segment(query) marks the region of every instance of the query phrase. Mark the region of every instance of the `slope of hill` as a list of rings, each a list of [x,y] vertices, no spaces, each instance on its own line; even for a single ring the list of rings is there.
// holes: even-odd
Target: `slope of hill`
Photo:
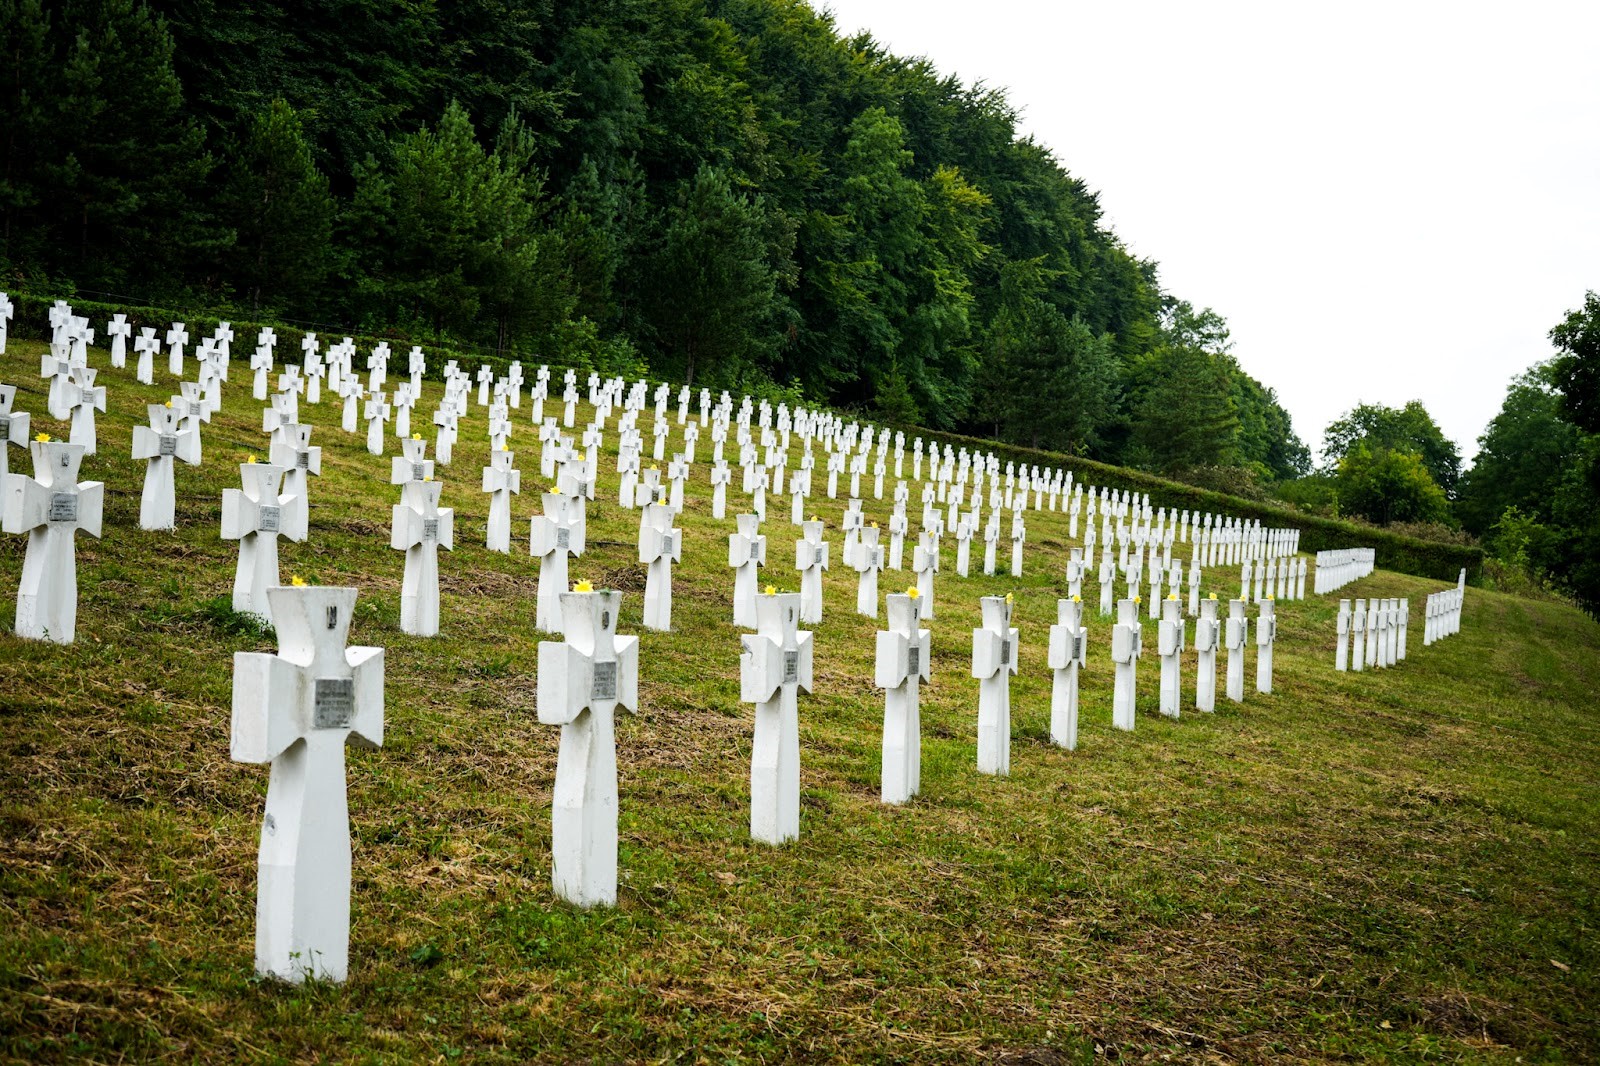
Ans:
[[[475,406],[443,483],[458,516],[456,552],[443,557],[444,636],[422,641],[397,631],[401,556],[387,547],[387,467],[341,430],[333,403],[302,407],[325,451],[306,545],[282,545],[282,575],[361,588],[352,641],[387,648],[387,744],[348,761],[354,857],[351,982],[288,989],[252,978],[255,851],[267,771],[227,761],[232,651],[274,646],[226,608],[237,548],[218,538],[221,489],[237,484],[237,463],[266,446],[239,364],[223,410],[205,431],[205,465],[178,470],[179,529],[158,535],[135,528],[143,465],[126,458],[131,426],[174,386],[139,387],[128,371],[101,370],[111,403],[84,475],[108,484],[104,538],[79,537],[79,639],[69,647],[0,639],[0,1057],[25,1062],[144,1060],[628,1060],[1075,1061],[1097,1057],[1242,1059],[1594,1059],[1600,827],[1594,695],[1600,685],[1600,628],[1569,607],[1469,589],[1462,634],[1425,649],[1414,625],[1408,661],[1384,673],[1333,672],[1334,597],[1279,603],[1276,692],[1170,722],[1155,713],[1154,657],[1142,664],[1137,732],[1111,731],[1107,624],[1092,617],[1078,752],[1050,746],[1045,645],[1069,543],[1063,515],[1033,515],[1024,575],[959,579],[948,562],[937,583],[933,684],[923,689],[923,797],[900,810],[876,802],[882,697],[871,685],[872,622],[853,614],[855,575],[836,567],[816,640],[816,687],[801,703],[803,809],[800,841],[776,850],[748,840],[749,709],[737,701],[738,634],[730,623],[725,523],[710,520],[704,462],[689,489],[672,633],[641,636],[641,712],[618,723],[623,880],[617,909],[583,914],[553,901],[549,886],[550,791],[558,731],[535,724],[534,561],[526,557],[526,518],[536,510],[537,439],[523,409],[514,440],[526,477],[511,557],[483,550],[483,417]],[[1013,775],[995,780],[974,770],[976,686],[966,670],[980,594],[1015,592],[1023,647],[1013,690]],[[626,591],[621,630],[640,631],[637,515],[617,507],[615,463],[605,463],[577,576]],[[45,413],[36,344],[14,342],[0,369],[41,431],[65,434]],[[1380,570],[1342,594],[1421,598],[1440,584]],[[0,537],[0,628],[9,634],[24,541]],[[768,521],[772,584],[794,588],[785,507]],[[843,501],[815,501],[836,545]],[[1218,570],[1206,588],[1232,596],[1237,576]],[[868,517],[886,523],[888,501],[866,500]]]

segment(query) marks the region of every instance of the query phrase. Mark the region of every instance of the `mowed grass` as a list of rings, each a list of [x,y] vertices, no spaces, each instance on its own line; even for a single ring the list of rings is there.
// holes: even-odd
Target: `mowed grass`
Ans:
[[[79,538],[78,641],[64,648],[9,636],[25,538],[0,537],[0,1052],[11,1061],[972,1061],[1210,1060],[1575,1061],[1600,1059],[1596,1011],[1600,628],[1568,607],[1469,589],[1462,634],[1424,649],[1420,607],[1438,583],[1380,571],[1339,595],[1411,597],[1410,657],[1389,672],[1333,672],[1334,596],[1280,604],[1274,694],[1256,695],[1252,649],[1245,702],[1169,721],[1156,714],[1155,625],[1147,624],[1136,733],[1112,731],[1108,622],[1093,615],[1077,752],[1050,745],[1046,643],[1070,543],[1064,514],[1033,513],[1024,575],[982,578],[957,578],[949,537],[936,595],[934,682],[923,689],[923,796],[902,809],[878,803],[882,695],[871,685],[874,622],[854,615],[855,574],[835,564],[816,641],[815,691],[801,700],[803,810],[799,842],[774,850],[747,837],[751,707],[739,703],[725,540],[745,499],[733,488],[727,522],[709,519],[708,438],[690,490],[671,634],[641,633],[641,712],[619,722],[622,888],[616,909],[584,913],[555,901],[549,887],[550,796],[559,731],[535,723],[534,563],[525,536],[542,485],[526,400],[513,437],[524,479],[512,556],[484,550],[485,415],[475,404],[443,482],[457,514],[457,550],[442,557],[443,637],[414,640],[397,631],[402,554],[388,549],[389,467],[340,430],[336,401],[301,408],[324,452],[306,545],[281,544],[282,574],[361,588],[352,641],[387,648],[386,746],[348,759],[354,871],[350,982],[290,988],[253,977],[255,855],[268,769],[228,761],[231,652],[273,646],[227,611],[237,547],[218,538],[221,489],[238,484],[237,462],[267,452],[248,371],[236,357],[223,411],[204,432],[205,465],[178,469],[179,530],[155,535],[136,529],[143,464],[127,459],[132,424],[174,389],[159,358],[157,389],[103,368],[111,406],[84,474],[108,484],[104,539]],[[980,595],[1015,591],[1023,646],[1013,690],[1013,775],[999,780],[975,771],[977,685],[967,668]],[[644,569],[636,561],[637,514],[617,507],[614,458],[589,513],[589,549],[571,573],[626,591],[621,630],[639,632]],[[39,430],[66,435],[46,414],[36,344],[13,341],[0,369]],[[786,496],[766,522],[771,583],[797,588]],[[813,501],[840,559],[842,498]],[[1236,596],[1236,570],[1214,570],[1206,589]],[[865,510],[887,527],[891,492]],[[882,575],[884,592],[912,583],[910,571]],[[1185,704],[1192,704],[1194,653],[1185,655]],[[430,382],[419,429],[440,396]]]

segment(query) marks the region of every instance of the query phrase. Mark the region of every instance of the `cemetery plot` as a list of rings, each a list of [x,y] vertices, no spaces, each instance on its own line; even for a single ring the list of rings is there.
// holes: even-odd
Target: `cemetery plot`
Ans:
[[[385,1055],[418,1061],[461,1047],[480,1061],[673,1056],[960,1059],[1040,1047],[1052,1054],[1407,1057],[1420,1039],[1457,1054],[1553,1049],[1593,1058],[1583,960],[1571,950],[1596,886],[1572,850],[1595,848],[1594,750],[1577,709],[1598,644],[1568,611],[1465,590],[1484,622],[1459,627],[1405,669],[1332,675],[1325,652],[1337,601],[1275,598],[1271,693],[1171,722],[1153,669],[1133,704],[1144,712],[1137,733],[1113,730],[1114,622],[1095,615],[1103,559],[1118,597],[1201,572],[1199,607],[1235,596],[1252,529],[1149,519],[1027,469],[1023,572],[910,571],[894,580],[886,623],[849,611],[863,572],[855,560],[824,570],[812,563],[826,619],[768,639],[763,699],[746,701],[727,540],[756,489],[745,492],[736,418],[725,427],[727,519],[711,518],[716,395],[681,505],[669,574],[675,592],[670,633],[647,629],[644,513],[620,505],[619,424],[631,386],[573,399],[572,454],[554,457],[550,477],[583,492],[582,556],[569,533],[562,592],[577,580],[621,592],[617,638],[639,636],[637,713],[614,726],[618,767],[615,909],[571,908],[555,886],[560,750],[565,729],[542,728],[541,639],[565,647],[571,628],[537,633],[539,560],[486,547],[491,501],[469,477],[388,480],[400,441],[342,432],[343,396],[298,394],[298,418],[316,432],[322,477],[310,481],[308,540],[280,543],[282,579],[358,588],[348,643],[384,648],[383,752],[349,751],[347,842],[352,843],[347,984],[283,992],[249,980],[267,772],[229,767],[226,720],[233,652],[280,657],[279,636],[241,626],[228,609],[238,547],[218,536],[222,492],[269,446],[249,373],[221,386],[206,428],[206,463],[179,469],[174,529],[141,532],[141,482],[151,460],[131,457],[134,429],[178,380],[110,368],[104,348],[88,347],[108,409],[98,416],[105,447],[75,477],[105,481],[104,541],[78,538],[78,641],[68,649],[3,637],[0,680],[16,696],[0,743],[9,914],[4,1047],[90,1048],[94,1057],[148,1061],[181,1041],[201,1058],[357,1057],[381,1039]],[[920,548],[925,516],[952,535],[978,509],[1011,546],[1023,470],[959,482],[960,457],[906,443],[885,457],[885,496],[872,493],[882,438],[872,434],[855,549],[875,521],[888,539],[897,462],[910,484],[905,539]],[[885,806],[889,687],[879,681],[879,631],[894,633],[906,582],[930,572],[939,618],[921,620],[928,654],[895,662],[916,675],[921,774],[909,802]],[[405,633],[401,561],[384,545],[383,511],[422,483],[462,527],[456,554],[438,569],[438,637]],[[984,680],[974,679],[970,632],[984,628],[983,599],[1012,595],[1004,778],[978,771]],[[1079,651],[1061,606],[1072,548],[1087,634],[1077,660],[1077,750],[1065,750],[1055,688]],[[47,420],[40,345],[13,339],[0,378],[23,386],[13,406],[64,437],[67,420]],[[488,411],[470,388],[450,468],[494,465]],[[311,725],[335,734],[365,705],[336,686],[311,691]],[[845,501],[826,499],[826,454],[804,513],[818,515],[817,543],[842,542]],[[794,761],[767,740],[762,707],[796,689]],[[1507,633],[1561,637],[1550,673],[1514,660],[1499,648]],[[1429,583],[1373,571],[1352,591],[1379,601],[1422,598]],[[1235,644],[1243,669],[1259,664],[1259,603],[1253,575]],[[783,559],[759,576],[800,612],[806,570]],[[513,448],[541,443],[531,401],[510,417]],[[5,537],[0,582],[17,587],[26,538]],[[613,408],[590,470],[584,428],[597,416],[592,398]],[[1200,633],[1181,652],[1181,698],[1196,689]],[[754,833],[757,794],[794,798],[774,805],[770,834]],[[1160,630],[1142,601],[1124,625],[1157,644]],[[513,540],[544,501],[511,496]],[[667,454],[680,450],[675,387],[666,406]],[[431,418],[445,387],[424,377],[417,405]],[[314,952],[261,968],[316,973]],[[777,493],[754,409],[750,442]],[[1437,1006],[1465,995],[1471,1024]],[[794,512],[769,506],[763,539]],[[800,467],[792,425],[785,490]]]

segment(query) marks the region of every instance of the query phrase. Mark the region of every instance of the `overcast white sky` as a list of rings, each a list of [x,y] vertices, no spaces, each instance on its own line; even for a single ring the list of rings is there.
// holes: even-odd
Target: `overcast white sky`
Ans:
[[[941,71],[1003,87],[1022,114],[1022,130],[1050,147],[1068,169],[1098,191],[1107,221],[1136,255],[1157,260],[1166,290],[1225,315],[1241,365],[1278,394],[1305,443],[1317,450],[1325,424],[1360,401],[1397,405],[1419,398],[1468,457],[1513,376],[1550,353],[1546,332],[1591,289],[1600,289],[1600,3],[1259,3],[973,0],[811,0],[834,14],[841,32],[869,31],[897,54],[927,56]]]

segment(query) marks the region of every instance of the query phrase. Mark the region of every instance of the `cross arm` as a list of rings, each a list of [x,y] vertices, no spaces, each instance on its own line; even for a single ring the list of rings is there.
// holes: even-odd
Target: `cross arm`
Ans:
[[[234,667],[230,743],[230,757],[235,762],[269,763],[304,735],[306,724],[301,709],[306,695],[304,670],[274,654],[237,652],[234,657]]]

